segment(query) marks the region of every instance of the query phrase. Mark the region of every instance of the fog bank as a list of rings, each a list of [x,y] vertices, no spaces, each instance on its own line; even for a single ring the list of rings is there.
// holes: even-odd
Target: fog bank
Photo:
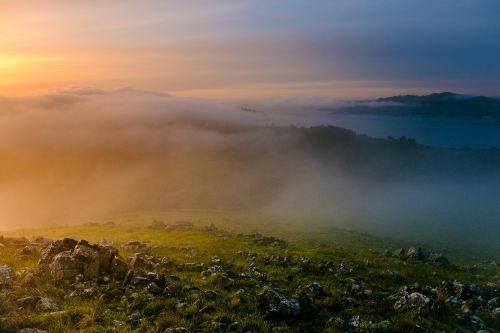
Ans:
[[[385,233],[413,235],[417,238],[439,238],[444,233],[458,239],[466,236],[473,241],[493,242],[500,235],[497,221],[500,211],[495,201],[499,194],[498,152],[484,153],[423,148],[410,141],[375,140],[335,128],[291,128],[271,126],[277,123],[303,125],[289,112],[262,112],[211,102],[125,88],[109,91],[90,88],[72,88],[29,97],[0,97],[0,227],[4,229],[102,221],[115,214],[185,208],[248,210],[275,215],[313,216],[332,225]]]

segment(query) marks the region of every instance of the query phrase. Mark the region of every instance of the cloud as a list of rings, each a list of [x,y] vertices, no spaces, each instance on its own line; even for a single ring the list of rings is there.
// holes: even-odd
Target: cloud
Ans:
[[[151,139],[168,133],[161,133],[167,126],[183,123],[185,127],[212,124],[231,126],[241,126],[258,125],[264,122],[261,115],[245,112],[240,109],[223,104],[190,98],[173,97],[165,93],[123,88],[109,91],[89,87],[52,90],[45,94],[26,97],[0,97],[2,108],[0,112],[0,150],[7,150],[15,146],[42,149],[44,145],[55,149],[64,147],[74,149],[74,145],[89,146],[102,145],[127,146],[133,142],[137,145],[150,145],[157,141]]]

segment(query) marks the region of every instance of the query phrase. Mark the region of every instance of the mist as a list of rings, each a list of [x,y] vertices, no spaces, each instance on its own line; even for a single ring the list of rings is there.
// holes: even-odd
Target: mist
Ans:
[[[322,224],[389,235],[439,240],[444,235],[460,240],[493,244],[500,235],[497,219],[500,213],[496,200],[500,193],[500,174],[497,170],[498,152],[448,150],[422,147],[411,141],[373,139],[337,128],[313,127],[322,124],[320,119],[308,123],[294,112],[294,101],[266,104],[265,111],[254,111],[226,104],[126,88],[106,91],[92,88],[75,88],[51,91],[36,96],[0,97],[0,221],[2,229],[25,228],[104,221],[113,216],[134,212],[158,212],[169,209],[205,209],[242,210],[286,218],[293,215],[310,224]],[[295,105],[295,110],[303,110],[310,101],[301,99]],[[342,102],[325,100],[315,106]]]

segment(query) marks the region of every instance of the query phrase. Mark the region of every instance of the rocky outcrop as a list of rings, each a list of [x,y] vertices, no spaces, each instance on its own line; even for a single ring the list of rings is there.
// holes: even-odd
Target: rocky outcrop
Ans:
[[[78,241],[67,238],[55,241],[41,251],[41,256],[39,264],[42,269],[49,270],[54,279],[66,281],[73,281],[78,277],[88,280],[96,279],[100,276],[108,276],[117,280],[123,280],[128,270],[128,265],[124,259],[120,257],[116,248],[109,246],[93,245],[84,240]]]
[[[403,248],[399,248],[392,252],[387,250],[383,252],[383,256],[387,257],[391,255],[400,259],[407,260],[411,260],[417,262],[423,262],[435,264],[441,266],[446,266],[450,265],[448,258],[443,255],[439,253],[429,252],[419,247],[411,246],[407,251]]]

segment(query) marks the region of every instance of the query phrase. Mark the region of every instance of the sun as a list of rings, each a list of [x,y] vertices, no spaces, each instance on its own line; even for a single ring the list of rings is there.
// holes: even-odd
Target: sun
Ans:
[[[15,67],[18,62],[18,58],[17,60],[16,57],[11,55],[6,55],[0,54],[0,71],[3,71],[10,70]]]

